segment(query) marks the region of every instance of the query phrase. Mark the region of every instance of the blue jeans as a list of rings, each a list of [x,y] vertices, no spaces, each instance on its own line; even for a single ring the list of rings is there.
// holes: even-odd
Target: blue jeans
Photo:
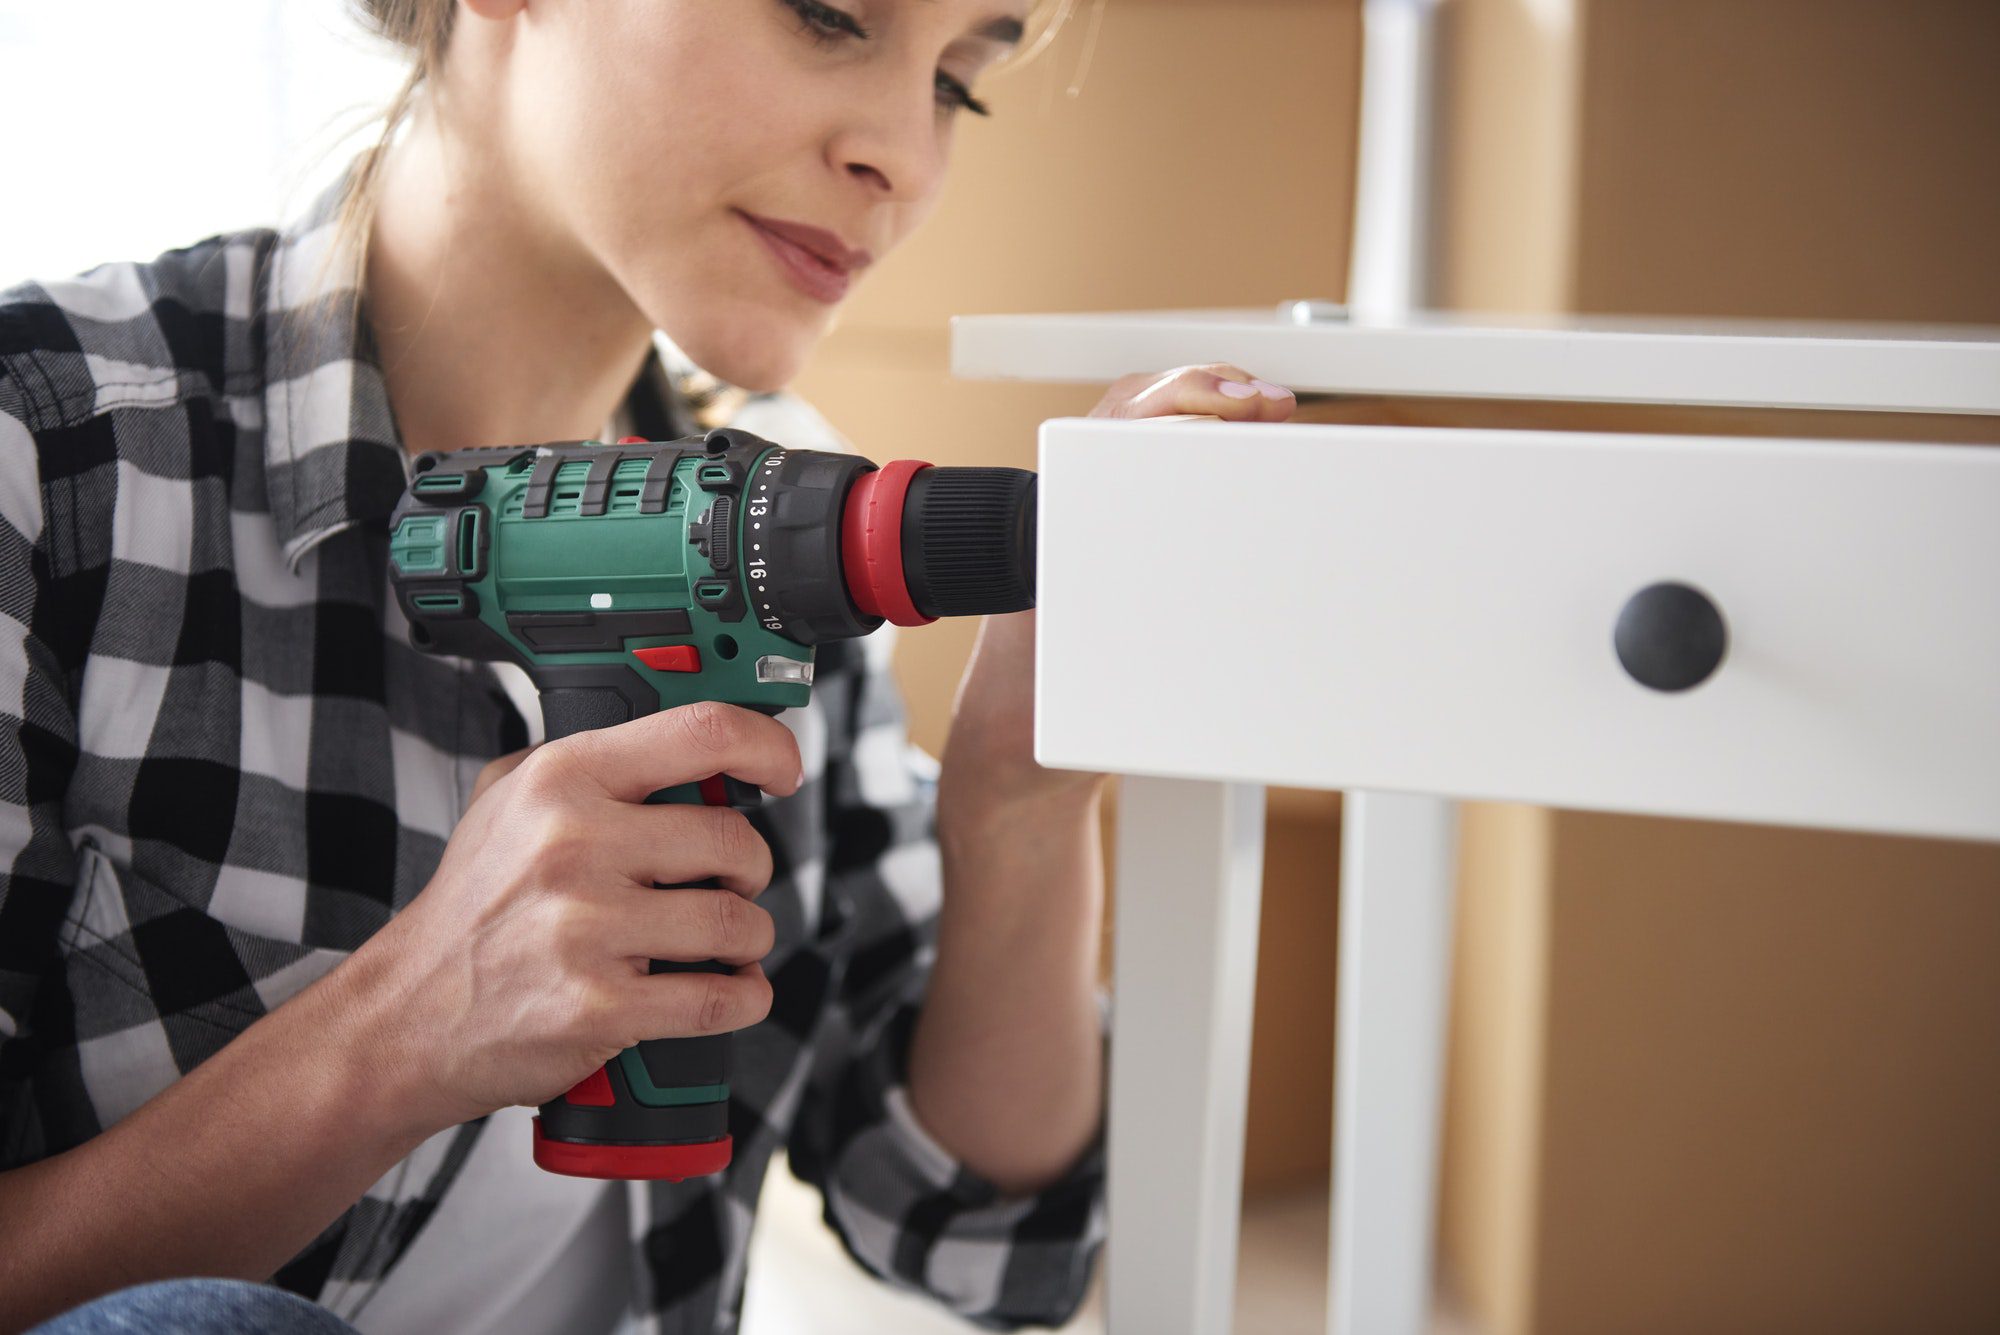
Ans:
[[[116,1291],[59,1315],[31,1329],[26,1335],[357,1335],[353,1327],[322,1307],[284,1290],[233,1279],[189,1278],[150,1283]]]

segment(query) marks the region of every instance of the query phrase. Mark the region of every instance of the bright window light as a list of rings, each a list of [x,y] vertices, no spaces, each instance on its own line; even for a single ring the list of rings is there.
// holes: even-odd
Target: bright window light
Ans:
[[[0,200],[0,288],[28,277],[62,277],[108,260],[139,259],[234,228],[277,223],[297,212],[366,142],[367,121],[390,99],[403,69],[398,55],[365,31],[344,0],[206,0],[197,8],[149,0],[93,0],[89,3],[0,4],[0,124],[10,125],[8,183]]]

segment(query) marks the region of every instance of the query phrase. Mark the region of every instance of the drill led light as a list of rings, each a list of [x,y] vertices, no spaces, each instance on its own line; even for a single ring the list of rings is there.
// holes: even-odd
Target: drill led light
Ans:
[[[755,679],[762,684],[792,684],[808,686],[812,685],[814,676],[814,663],[774,655],[760,657],[755,664]]]

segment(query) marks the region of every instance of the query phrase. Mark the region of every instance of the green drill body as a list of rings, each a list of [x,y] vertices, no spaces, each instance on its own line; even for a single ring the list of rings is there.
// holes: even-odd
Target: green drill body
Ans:
[[[763,526],[773,511],[767,486],[784,451],[747,433],[731,432],[688,441],[610,445],[593,442],[424,456],[390,527],[391,577],[419,648],[520,665],[540,692],[549,739],[699,701],[722,701],[771,713],[809,703],[814,649],[764,625],[751,601],[768,590]],[[554,1171],[618,1177],[677,1177],[715,1170],[728,1162],[729,1035],[642,1042],[540,1111],[535,1156]],[[647,801],[756,806],[757,790],[722,778],[656,791]],[[725,968],[721,965],[653,961],[653,973]]]
[[[766,629],[750,614],[738,575],[762,554],[745,552],[744,531],[762,519],[762,508],[737,494],[744,479],[771,451],[760,451],[747,468],[679,444],[636,447],[581,442],[548,467],[534,450],[479,450],[445,457],[459,468],[427,470],[416,478],[392,528],[390,560],[427,639],[445,638],[449,624],[476,617],[483,644],[453,649],[470,657],[515,661],[540,682],[560,683],[572,668],[600,668],[633,672],[664,709],[701,700],[717,700],[771,710],[808,704],[813,650]],[[696,672],[651,669],[634,651],[684,645],[700,655]],[[615,454],[600,507],[584,501],[593,468],[604,470],[588,453]],[[758,680],[758,664],[775,658],[809,669],[791,680]],[[531,511],[528,497],[539,467],[549,477],[546,504]],[[665,473],[659,504],[644,504],[650,478]],[[721,556],[708,555],[718,538],[729,546]],[[717,502],[730,512],[717,523]]]
[[[940,616],[1015,611],[1033,605],[1034,476],[1012,468],[938,468],[910,459],[877,466],[853,455],[786,448],[729,427],[675,442],[572,443],[425,454],[390,522],[390,580],[419,650],[517,663],[536,684],[549,740],[704,700],[774,713],[810,702],[815,644],[866,635],[885,621],[917,626]],[[535,1159],[554,1172],[616,1178],[683,1178],[727,1166],[729,1035],[641,1041],[541,1110],[536,1123]],[[728,777],[718,776],[653,793],[647,801],[755,807],[762,794]],[[652,962],[653,973],[723,968],[720,964]]]

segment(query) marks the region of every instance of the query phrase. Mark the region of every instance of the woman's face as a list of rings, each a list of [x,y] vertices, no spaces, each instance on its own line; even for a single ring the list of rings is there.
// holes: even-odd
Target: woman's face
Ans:
[[[1009,49],[1029,9],[1029,0],[532,0],[514,16],[512,44],[504,55],[507,170],[549,241],[572,244],[610,275],[638,309],[702,367],[746,389],[776,389],[797,373],[849,286],[866,276],[865,259],[844,275],[772,236],[750,217],[818,228],[878,262],[918,226],[938,200],[964,90]]]

